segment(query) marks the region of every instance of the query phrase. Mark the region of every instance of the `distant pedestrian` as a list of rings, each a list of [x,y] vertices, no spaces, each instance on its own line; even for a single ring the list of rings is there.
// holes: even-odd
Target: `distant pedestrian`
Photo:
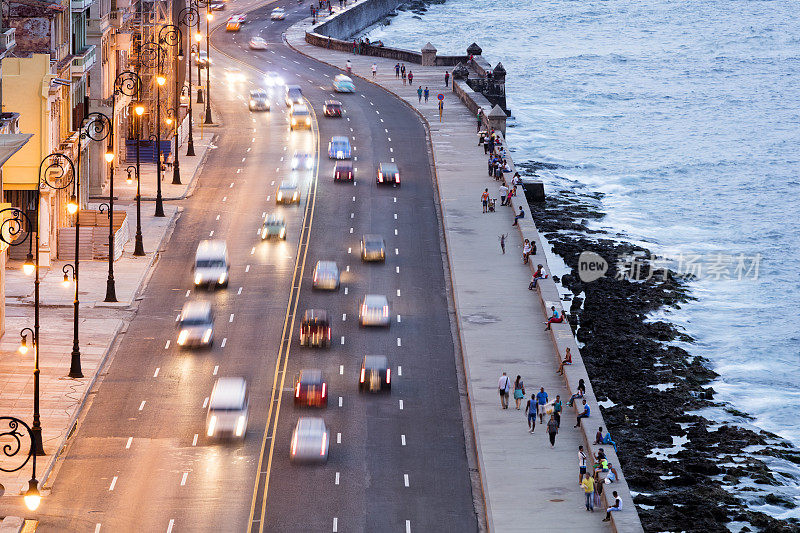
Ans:
[[[495,164],[494,158],[490,155],[487,162],[488,166],[488,174],[490,177],[494,175],[494,162]]]
[[[586,463],[587,457],[583,449],[583,446],[581,445],[578,450],[579,474],[579,485],[583,477],[586,473]]]
[[[439,100],[438,105],[439,117],[440,121],[440,123],[443,115],[443,101],[441,100]]]
[[[482,123],[482,110],[479,110],[477,114],[477,132],[479,132],[481,131]]]
[[[402,76],[405,77],[406,73],[406,68],[404,64],[405,63],[401,64],[400,71]]]
[[[505,243],[507,236],[507,234],[503,234],[499,236],[500,241],[500,245],[502,252],[502,254],[505,254]]]
[[[528,264],[529,260],[529,257],[531,253],[532,249],[529,239],[525,239],[523,245],[522,256],[523,264]]]
[[[448,86],[450,75],[449,71],[446,71],[445,74],[444,79],[445,77],[445,86],[448,87],[449,85]]]
[[[563,408],[562,403],[560,399],[560,395],[557,395],[554,403],[553,404],[553,415],[556,420],[558,427],[560,427],[561,417],[561,413]]]
[[[590,417],[590,408],[587,404],[586,400],[584,398],[582,401],[582,412],[577,415],[576,424],[573,428],[578,428],[581,424],[581,419]]]
[[[400,76],[400,63],[398,62],[395,66],[396,78],[399,78]]]
[[[483,209],[483,213],[487,213],[488,211],[488,206],[489,198],[488,187],[481,195],[481,201]]]
[[[526,414],[529,428],[529,433],[534,433],[535,426],[536,422],[536,402],[535,395],[531,393],[530,399],[526,402],[525,413]]]
[[[506,373],[504,371],[499,379],[498,386],[502,409],[507,409],[508,407],[509,392],[511,383]]]
[[[424,92],[424,99],[427,104],[428,101],[430,92],[428,87],[425,87]]]
[[[518,220],[524,218],[525,214],[522,206],[519,207],[519,212],[515,217],[514,222],[511,226],[517,226],[518,224]]]
[[[559,426],[553,415],[552,414],[547,424],[547,430],[551,444],[551,447],[554,447],[556,438],[558,432]]]
[[[584,491],[585,499],[585,506],[587,511],[593,511],[594,485],[594,480],[589,474],[585,474],[581,485]]]
[[[515,401],[517,410],[521,409],[520,408],[520,404],[525,394],[524,384],[522,379],[520,375],[517,375],[514,385],[514,390],[513,394]]]
[[[606,517],[602,520],[605,522],[610,521],[611,517],[611,512],[617,512],[622,510],[622,502],[617,492],[618,491],[613,491],[614,503],[612,506],[607,508]]]
[[[372,71],[372,77],[375,78],[377,73],[377,66],[374,62],[371,67]]]
[[[602,427],[603,426],[599,427],[595,437],[595,441],[594,444],[603,444],[603,436]]]
[[[418,102],[421,103],[423,92],[423,90],[421,86],[417,89],[418,98]]]
[[[542,387],[536,397],[537,401],[537,410],[539,417],[540,424],[545,423],[543,421],[546,409],[546,405],[548,401],[548,396],[543,387]]]
[[[506,204],[506,200],[509,190],[509,189],[505,184],[503,182],[499,188],[499,193],[501,201],[501,206],[507,205]]]
[[[413,72],[409,70],[408,75],[408,79],[409,85],[412,85],[413,83]]]

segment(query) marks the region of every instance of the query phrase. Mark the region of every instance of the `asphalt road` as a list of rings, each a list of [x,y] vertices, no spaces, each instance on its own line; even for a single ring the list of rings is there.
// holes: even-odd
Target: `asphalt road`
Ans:
[[[346,110],[343,119],[322,118],[322,102],[331,98],[331,81],[339,71],[293,52],[281,42],[280,32],[309,8],[287,3],[287,20],[270,22],[268,12],[279,2],[253,12],[239,34],[214,33],[212,92],[215,111],[225,126],[217,129],[219,136],[166,250],[162,253],[137,315],[126,333],[57,474],[51,495],[42,500],[40,531],[475,531],[477,527],[468,468],[427,142],[420,120],[409,108],[379,88],[356,80],[357,93],[337,96]],[[245,441],[220,443],[204,437],[205,405],[216,376],[244,376],[250,387],[250,422]],[[277,71],[287,83],[298,83],[318,117],[314,132],[290,132],[282,94],[275,95],[270,113],[249,113],[245,99],[248,89],[261,85],[265,71]],[[227,240],[232,265],[229,289],[206,293],[192,288],[191,265],[198,241],[208,237]],[[322,415],[331,433],[330,457],[326,465],[302,466],[289,464],[290,435],[299,415]],[[175,319],[182,305],[191,299],[210,299],[215,310],[215,345],[209,351],[177,350]],[[325,410],[296,409],[292,404],[292,379],[303,368],[321,368],[329,384],[330,402]],[[327,308],[332,319],[334,345],[325,351],[299,347],[296,327],[305,308]],[[300,206],[275,208],[273,195],[280,180],[291,175],[289,160],[295,150],[313,152],[320,148],[317,168],[295,174],[304,192]],[[361,396],[356,389],[360,362],[364,354],[388,355],[394,376],[391,394]],[[332,135],[350,136],[357,184],[334,183],[325,146]],[[359,328],[357,321],[358,301],[366,293],[386,294],[390,302],[392,322],[388,329]],[[311,273],[316,260],[335,260],[343,274],[339,292],[311,291]],[[287,217],[288,241],[262,243],[256,234],[265,212],[282,211]],[[366,233],[382,234],[388,248],[386,264],[360,263],[359,238]],[[401,171],[402,188],[375,186],[376,164],[394,159]],[[249,51],[246,41],[258,34],[269,42],[269,51]],[[246,81],[225,82],[230,69],[240,69]],[[246,9],[231,2],[225,15]]]

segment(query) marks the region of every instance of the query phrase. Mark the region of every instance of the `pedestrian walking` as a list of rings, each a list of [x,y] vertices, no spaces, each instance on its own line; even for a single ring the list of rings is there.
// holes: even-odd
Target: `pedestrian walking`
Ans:
[[[483,213],[487,213],[488,211],[488,204],[489,198],[488,187],[481,195],[481,201],[483,209]]]
[[[514,385],[514,390],[513,394],[515,401],[517,410],[521,409],[520,408],[520,404],[525,394],[524,384],[522,379],[520,375],[517,375]]]
[[[553,415],[556,420],[559,428],[560,426],[562,408],[563,410],[562,402],[560,399],[560,395],[557,395],[554,403],[553,404]]]
[[[498,386],[502,409],[507,409],[508,407],[509,392],[511,383],[506,373],[504,371],[499,379]]]
[[[508,194],[509,190],[509,188],[503,182],[499,188],[499,193],[501,201],[501,206],[507,205],[506,204],[506,198]]]
[[[449,71],[446,71],[444,76],[445,80],[445,86],[448,87],[448,86],[450,75]]]
[[[500,245],[502,252],[502,254],[505,254],[505,243],[507,236],[507,234],[503,234],[499,236],[500,241]]]
[[[482,123],[482,110],[479,110],[477,114],[477,132],[479,132],[481,131]]]
[[[548,401],[548,396],[543,387],[541,387],[540,392],[536,394],[537,404],[537,410],[539,417],[540,424],[544,424],[543,420],[545,415],[546,405]]]
[[[438,105],[439,116],[440,122],[441,122],[443,114],[443,101],[441,100],[439,100]]]
[[[402,67],[401,68],[401,74],[403,85],[406,85],[407,79],[405,70],[404,66]]]
[[[535,426],[536,422],[536,404],[535,395],[531,393],[530,399],[526,402],[525,413],[526,414],[529,428],[529,433],[534,433]]]
[[[554,447],[557,433],[559,428],[558,424],[553,415],[552,414],[547,424],[547,430],[551,445],[551,447]]]
[[[613,491],[614,503],[612,506],[607,508],[606,517],[602,520],[605,522],[610,521],[611,517],[611,512],[617,512],[622,510],[622,502],[617,492],[618,491]]]
[[[421,103],[423,92],[423,90],[421,86],[417,89],[418,98],[418,102]]]
[[[424,99],[427,104],[428,101],[430,92],[428,87],[425,87],[424,92]]]
[[[377,65],[374,63],[373,63],[371,68],[372,70],[372,77],[374,78],[376,77],[377,69]]]
[[[487,166],[488,164],[488,174],[491,178],[492,177],[494,173],[494,158],[490,155],[488,159]]]
[[[586,463],[587,457],[583,449],[583,445],[580,445],[578,451],[579,473],[579,478],[578,480],[580,484],[583,477],[586,473]]]
[[[400,63],[398,62],[395,66],[396,78],[399,78],[400,76]]]
[[[413,72],[410,70],[409,69],[408,75],[408,79],[409,85],[412,85],[413,83]]]
[[[594,490],[594,480],[589,474],[585,474],[581,485],[584,491],[585,499],[585,506],[587,511],[593,512],[594,504],[593,506]]]

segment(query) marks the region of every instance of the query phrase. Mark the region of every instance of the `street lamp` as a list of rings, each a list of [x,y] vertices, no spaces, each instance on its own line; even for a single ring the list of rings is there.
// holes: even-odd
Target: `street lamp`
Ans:
[[[157,185],[155,217],[164,217],[163,202],[161,187],[162,176],[161,167],[161,135],[160,131],[161,123],[161,88],[167,80],[163,74],[163,62],[164,48],[158,43],[152,40],[142,44],[139,55],[139,64],[143,64],[149,68],[156,68],[156,90],[157,96],[156,115],[156,134],[155,138],[156,148],[156,159]],[[137,152],[137,162],[138,160],[138,150]]]
[[[0,423],[3,427],[0,431],[0,441],[7,443],[1,448],[4,458],[12,458],[16,456],[22,451],[25,434],[20,431],[20,426],[25,429],[30,440],[30,445],[24,459],[20,464],[7,467],[0,464],[0,472],[12,473],[21,470],[31,459],[32,463],[32,476],[28,484],[28,488],[23,497],[26,507],[31,511],[36,511],[41,501],[41,494],[38,488],[38,481],[36,477],[36,462],[35,437],[32,429],[22,420],[15,417],[5,416],[0,416]]]
[[[190,62],[187,69],[189,77],[188,84],[188,107],[189,125],[186,156],[195,156],[193,133],[193,117],[191,92],[192,88],[192,70]],[[178,20],[187,27],[187,32],[191,33],[191,28],[199,21],[199,13],[196,7],[190,5],[179,12]],[[195,39],[201,37],[198,31],[195,35]],[[198,84],[199,82],[199,70],[198,68]],[[190,42],[190,49],[193,47]],[[177,71],[176,73],[176,81],[177,79]]]
[[[210,92],[210,66],[211,62],[210,53],[210,32],[209,28],[210,22],[213,18],[210,6],[210,2],[206,2],[206,50],[207,54],[206,59],[207,59],[206,70],[206,81],[207,85],[206,90],[206,106],[204,124],[213,124],[211,116],[211,109],[210,105],[211,101]]]
[[[70,283],[70,271],[71,275],[72,281],[76,281],[75,267],[71,264],[65,264],[62,268],[63,275],[63,279],[62,284],[65,288],[69,287]]]
[[[195,54],[195,62],[197,66],[198,87],[197,96],[197,103],[203,103],[201,71],[200,53],[200,44],[203,38],[200,32],[200,17],[198,17],[197,24],[197,30],[194,35],[196,43],[191,46]]]
[[[159,42],[163,48],[170,47],[175,47],[175,70],[174,74],[175,82],[174,110],[176,122],[179,122],[179,77],[178,75],[180,62],[184,59],[182,41],[182,33],[179,27],[175,25],[169,24],[162,27],[158,32]],[[178,129],[176,124],[174,135],[173,172],[173,177],[172,184],[181,185],[179,165],[179,156],[178,152],[179,142]]]
[[[137,185],[136,194],[136,203],[137,223],[135,242],[134,256],[143,256],[145,255],[141,225],[141,201],[140,162],[141,125],[141,118],[144,112],[144,107],[139,101],[134,107],[135,114],[136,156],[136,164],[135,168]],[[128,176],[127,180],[130,185],[131,165],[127,169]]]

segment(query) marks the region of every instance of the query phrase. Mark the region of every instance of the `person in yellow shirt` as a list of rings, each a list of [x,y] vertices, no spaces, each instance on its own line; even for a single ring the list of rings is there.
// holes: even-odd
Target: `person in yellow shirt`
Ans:
[[[585,505],[587,511],[593,511],[593,503],[594,481],[592,477],[588,473],[584,475],[584,478],[581,484],[585,494]]]

